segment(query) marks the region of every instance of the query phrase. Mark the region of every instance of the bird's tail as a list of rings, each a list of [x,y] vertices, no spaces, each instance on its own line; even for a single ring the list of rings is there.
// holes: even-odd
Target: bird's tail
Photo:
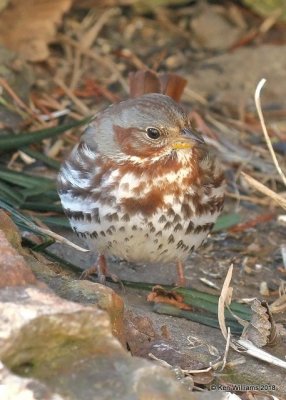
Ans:
[[[180,76],[173,73],[164,73],[158,74],[151,70],[140,70],[136,72],[131,72],[129,75],[130,97],[138,97],[144,94],[151,93],[159,93],[167,95],[171,97],[175,101],[179,102],[183,93],[185,87],[187,83],[186,79],[185,79]]]

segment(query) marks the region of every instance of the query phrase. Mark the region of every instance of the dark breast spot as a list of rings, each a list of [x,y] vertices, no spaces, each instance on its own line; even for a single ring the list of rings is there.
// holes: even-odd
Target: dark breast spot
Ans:
[[[163,223],[167,221],[165,215],[161,215],[159,219],[158,220],[159,223]]]
[[[189,247],[189,246],[186,245],[183,240],[180,240],[177,244],[176,248],[179,249],[181,249],[185,251],[188,251]]]
[[[148,226],[151,233],[155,232],[156,229],[155,228],[152,222],[149,222],[147,226]]]
[[[100,223],[99,210],[98,208],[94,208],[92,211],[92,218],[96,223]]]
[[[167,216],[170,217],[175,216],[175,213],[173,209],[171,208],[169,208],[167,212]]]
[[[189,233],[193,232],[194,228],[194,223],[191,221],[190,221],[187,228],[185,233],[187,234],[191,234]]]
[[[171,234],[168,239],[168,244],[174,243],[175,240],[173,235]]]
[[[174,227],[174,231],[177,232],[182,230],[183,228],[181,224],[180,223],[176,224],[176,226]]]
[[[122,221],[129,222],[130,220],[129,214],[125,213],[121,218]]]
[[[164,226],[163,229],[164,230],[170,229],[172,225],[171,222],[168,221]]]
[[[108,235],[112,235],[113,233],[112,229],[110,228],[108,228],[106,232]]]
[[[161,255],[162,255],[168,252],[168,249],[163,250],[160,254]]]
[[[116,213],[109,213],[105,215],[105,217],[109,222],[116,221],[116,223],[119,219],[118,214]]]
[[[98,236],[98,235],[97,231],[92,231],[94,232],[89,233],[90,238],[92,238],[96,239]]]
[[[196,226],[194,229],[194,233],[197,234],[201,233],[202,232],[208,232],[213,228],[214,224],[215,223],[207,223],[205,224]]]
[[[185,203],[183,203],[181,207],[181,211],[183,215],[184,219],[189,219],[193,214],[193,212],[189,204]]]
[[[174,224],[180,222],[181,220],[181,216],[177,214],[176,214],[173,220],[173,222]]]
[[[68,218],[73,219],[77,221],[80,220],[84,220],[85,216],[85,214],[81,211],[73,211],[70,209],[66,209],[65,212]]]

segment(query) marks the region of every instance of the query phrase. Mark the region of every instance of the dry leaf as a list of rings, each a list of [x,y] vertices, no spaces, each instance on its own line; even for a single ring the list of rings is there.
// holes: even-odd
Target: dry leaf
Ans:
[[[32,61],[44,61],[48,56],[49,52],[48,45],[53,39],[56,32],[56,27],[60,24],[63,14],[68,11],[72,4],[72,0],[10,0],[9,7],[3,10],[0,15],[0,43],[9,48],[21,54],[26,59]]]
[[[152,292],[147,296],[147,300],[150,302],[160,303],[164,303],[172,305],[180,309],[187,310],[192,310],[192,308],[186,304],[184,302],[184,297],[180,295],[174,291],[168,291],[158,285],[157,285],[152,288]]]
[[[268,305],[265,301],[261,302],[257,299],[255,299],[252,304],[251,307],[253,313],[251,317],[251,320],[247,326],[245,327],[241,336],[241,339],[249,340],[256,346],[260,348],[268,344],[269,345],[274,344],[277,338],[277,334],[275,322],[273,320],[272,315],[269,309]]]

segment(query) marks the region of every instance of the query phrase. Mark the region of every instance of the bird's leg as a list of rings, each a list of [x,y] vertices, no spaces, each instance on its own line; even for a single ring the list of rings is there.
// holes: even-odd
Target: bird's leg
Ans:
[[[177,271],[177,279],[176,286],[183,287],[187,286],[186,285],[186,281],[184,267],[183,263],[181,261],[177,261],[176,267]]]
[[[87,269],[81,274],[80,279],[88,279],[91,275],[96,274],[97,274],[99,283],[103,284],[104,286],[106,283],[106,276],[110,276],[113,281],[116,282],[120,282],[120,281],[116,275],[108,272],[107,264],[105,256],[102,254],[100,254],[97,259],[96,263]]]
[[[104,285],[106,284],[107,268],[107,264],[106,259],[104,255],[99,255],[97,262],[98,269],[97,271],[99,284],[100,283]]]
[[[91,275],[96,274],[97,274],[100,281],[104,281],[105,284],[105,279],[101,278],[106,275],[104,275],[104,271],[106,272],[107,269],[105,257],[104,255],[99,255],[95,263],[88,268],[84,271],[82,273],[80,276],[80,279],[88,279]]]

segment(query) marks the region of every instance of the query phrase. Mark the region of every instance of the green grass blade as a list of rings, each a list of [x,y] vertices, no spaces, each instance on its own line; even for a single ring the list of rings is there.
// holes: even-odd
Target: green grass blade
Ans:
[[[71,229],[71,227],[67,218],[63,217],[38,217],[39,221],[40,220],[49,226],[55,226],[60,228],[64,228]]]
[[[36,195],[31,199],[30,200],[34,202],[43,203],[43,204],[46,202],[50,203],[51,202],[55,202],[59,203],[60,201],[59,196],[56,190],[50,190],[52,191],[48,191],[43,195]]]
[[[16,207],[20,207],[23,203],[24,199],[22,194],[16,190],[11,188],[9,185],[4,182],[3,183],[0,179],[0,198],[7,201],[10,204]]]
[[[22,206],[21,208],[24,209],[34,211],[41,211],[45,212],[50,211],[54,212],[63,213],[63,210],[60,204],[54,204],[46,202],[40,202],[42,203],[31,201],[26,201]]]
[[[15,149],[19,149],[21,147],[40,142],[44,139],[54,137],[68,130],[85,124],[91,120],[91,116],[80,121],[73,122],[69,124],[45,129],[29,133],[24,133],[13,135],[6,135],[0,137],[0,150],[1,152]]]
[[[52,184],[54,188],[55,187],[55,183],[52,179],[44,177],[40,177],[32,176],[23,172],[13,171],[3,167],[0,167],[0,179],[1,179],[11,184],[17,185],[26,188],[34,188],[35,186],[47,184]]]
[[[212,316],[205,315],[201,313],[199,314],[192,311],[182,310],[174,306],[169,305],[161,303],[154,304],[154,311],[160,314],[169,315],[177,317],[182,317],[195,322],[208,326],[215,328],[219,328],[219,324],[217,318]],[[226,323],[227,326],[230,327],[232,334],[241,334],[243,329],[244,328],[240,325],[232,318],[231,320],[227,320]]]
[[[49,236],[39,231],[38,227],[37,226],[34,222],[32,218],[27,217],[17,210],[12,206],[6,202],[0,199],[0,208],[5,209],[3,210],[8,211],[12,219],[19,229],[32,232],[42,237],[46,240],[50,240]]]
[[[54,188],[55,184],[52,180],[51,182],[45,183],[40,185],[40,184],[34,186],[34,187],[23,190],[22,193],[26,199],[45,193],[50,190]]]

